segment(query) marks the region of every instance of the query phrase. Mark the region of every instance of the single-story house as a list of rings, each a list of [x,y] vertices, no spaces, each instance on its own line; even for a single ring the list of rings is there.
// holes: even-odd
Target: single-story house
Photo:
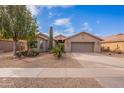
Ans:
[[[13,42],[10,38],[10,40],[2,39],[0,41],[0,52],[9,52],[13,50]],[[23,50],[27,49],[27,45],[26,41],[21,40],[21,42],[20,40],[17,44],[17,50]]]
[[[54,37],[54,38],[57,44],[58,43],[64,43],[66,38],[66,36],[65,36],[61,34]]]
[[[49,47],[49,39],[48,35],[42,33],[38,33],[37,36],[37,50],[40,52],[44,52],[48,51]],[[54,38],[53,37],[53,45],[54,47],[56,42]]]
[[[103,38],[104,41],[102,41],[101,46],[102,46],[102,50],[105,51],[106,51],[110,52],[108,51],[113,52],[120,52],[124,53],[124,34],[120,33],[122,34],[118,34],[104,37]]]
[[[65,47],[65,51],[68,52],[101,52],[101,48],[100,43],[102,40],[102,39],[89,33],[85,32],[81,32],[77,34],[76,34],[65,39],[65,44],[64,45]]]
[[[37,38],[37,50],[40,52],[44,52],[48,50],[48,36],[42,33],[38,33]]]
[[[101,50],[101,48],[100,43],[102,39],[100,39],[100,38],[86,32],[81,32],[79,33],[69,37],[66,37],[62,35],[60,35],[53,37],[53,46],[55,46],[57,44],[59,43],[57,42],[64,43],[66,53],[67,52],[100,52]],[[37,39],[35,45],[37,46],[33,49],[35,49],[40,52],[44,52],[48,51],[49,47],[49,39],[48,35],[42,33],[38,33],[37,35]],[[1,49],[7,52],[10,51],[12,51],[13,48],[12,41],[4,40],[5,41],[0,41],[0,49]],[[25,46],[23,45],[27,46],[27,43],[25,43],[19,42],[19,47],[21,43],[21,46]]]
[[[49,45],[49,39],[48,35],[42,33],[38,33],[37,36],[37,50],[40,52],[44,52],[48,51]],[[53,46],[54,46],[59,43],[64,43],[64,40],[67,38],[63,35],[58,35],[54,37],[53,38]]]

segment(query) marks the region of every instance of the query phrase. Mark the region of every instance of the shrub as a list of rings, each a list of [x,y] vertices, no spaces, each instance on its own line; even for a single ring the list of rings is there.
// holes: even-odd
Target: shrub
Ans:
[[[62,52],[64,53],[65,52],[64,49],[64,44],[63,43],[59,43],[58,46],[59,47],[60,47]]]
[[[52,53],[59,58],[63,55],[61,54],[64,53],[64,45],[60,44],[56,45],[56,46],[52,48],[51,53]]]
[[[110,49],[110,47],[103,47],[101,48],[102,52],[111,52]]]
[[[33,57],[39,55],[39,52],[34,51],[31,51],[27,52],[27,54],[28,57]]]
[[[15,55],[20,58],[21,57],[23,56],[21,52],[16,52],[16,54]]]
[[[55,48],[52,48],[51,52],[56,56],[59,58],[63,55],[62,54],[61,48],[57,47],[53,47]]]
[[[27,56],[28,51],[23,51],[20,53],[24,56]]]
[[[18,57],[23,57],[21,56],[28,57],[34,57],[40,54],[38,53],[40,52],[34,51],[24,51],[20,52],[17,52],[16,55]]]
[[[121,48],[117,48],[113,51],[116,53],[121,54],[122,53],[120,49]]]

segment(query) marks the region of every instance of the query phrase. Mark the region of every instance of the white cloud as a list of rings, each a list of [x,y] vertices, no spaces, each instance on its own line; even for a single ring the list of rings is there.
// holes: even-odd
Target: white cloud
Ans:
[[[68,26],[68,28],[64,30],[66,36],[69,36],[74,34],[75,32],[74,28],[70,26],[69,28]]]
[[[92,31],[92,28],[90,27],[88,22],[84,22],[81,29],[83,31]]]
[[[38,29],[41,30],[42,30],[42,26],[41,26],[39,21],[37,21]]]
[[[74,34],[74,29],[68,28],[63,31],[58,30],[54,30],[54,36],[59,35],[61,34],[66,36],[70,36]]]
[[[49,9],[55,8],[57,6],[55,5],[45,5],[41,6],[41,7]]]
[[[49,17],[51,17],[55,15],[51,12],[48,13]]]
[[[69,8],[74,6],[70,5],[44,5],[40,6],[36,5],[27,5],[27,10],[28,8],[31,12],[33,17],[34,16],[37,16],[39,12],[39,8],[40,8],[40,12],[43,12],[41,10],[44,8],[51,9],[59,7],[62,8]]]
[[[60,35],[61,33],[61,35],[65,35],[64,32],[56,30],[54,32],[54,36]]]
[[[37,16],[39,12],[38,6],[33,5],[29,5],[28,4],[27,9],[29,9],[32,14],[32,16]]]
[[[83,25],[84,26],[88,26],[89,25],[88,22],[84,22]]]
[[[70,19],[71,18],[60,18],[62,19],[58,19],[54,21],[54,25],[59,26],[69,26],[71,24]]]
[[[70,27],[65,28],[67,29],[61,30],[56,30],[55,28],[54,32],[54,36],[62,34],[62,35],[69,36],[74,34],[75,33],[74,28],[70,26]]]
[[[64,5],[59,7],[66,8],[70,8],[75,6],[73,5]]]
[[[65,32],[70,33],[74,33],[75,32],[73,27],[70,27],[66,29]]]
[[[53,15],[52,12],[49,12],[49,15],[52,16]]]
[[[95,22],[98,24],[100,24],[100,21],[98,20]]]
[[[41,6],[48,9],[52,9],[57,7],[64,8],[69,8],[74,6],[72,5],[43,5],[45,6]]]
[[[58,19],[54,21],[54,25],[56,25],[56,26],[64,26],[66,28],[63,31],[61,31],[61,34],[63,34],[67,36],[71,35],[75,33],[75,31],[74,29],[71,22],[71,19],[70,18],[61,18],[61,19]],[[60,32],[59,31],[57,31],[57,34],[60,34]],[[62,33],[63,32],[63,33]]]
[[[49,18],[54,17],[58,17],[62,15],[61,13],[49,12],[48,15]]]

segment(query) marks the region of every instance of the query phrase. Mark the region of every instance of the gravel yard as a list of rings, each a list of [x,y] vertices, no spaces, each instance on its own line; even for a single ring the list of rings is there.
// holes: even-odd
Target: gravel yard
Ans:
[[[73,59],[69,54],[65,54],[61,59],[57,59],[53,54],[45,53],[41,54],[40,55],[40,56],[32,58],[26,58],[18,59],[14,59],[10,56],[8,56],[0,55],[1,56],[0,59],[0,68],[78,68],[83,67],[76,61],[78,60]]]
[[[16,88],[98,88],[102,87],[95,79],[91,78],[0,78],[0,87],[9,88],[7,87]]]

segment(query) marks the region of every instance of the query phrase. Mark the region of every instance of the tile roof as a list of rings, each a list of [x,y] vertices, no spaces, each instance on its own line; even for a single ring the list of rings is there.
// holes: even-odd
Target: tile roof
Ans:
[[[66,38],[66,36],[60,34],[60,35],[55,36],[54,39],[57,40],[65,40]]]
[[[124,34],[122,33],[114,35],[103,37],[103,41],[104,40],[103,42],[108,42],[120,41],[124,41]]]
[[[86,34],[99,40],[101,41],[104,40],[100,38],[91,34],[87,32],[82,32],[75,34],[65,39],[69,39],[73,37],[77,36],[81,34]]]
[[[37,36],[46,40],[48,40],[48,36],[47,35],[40,32],[40,33],[37,34]]]

